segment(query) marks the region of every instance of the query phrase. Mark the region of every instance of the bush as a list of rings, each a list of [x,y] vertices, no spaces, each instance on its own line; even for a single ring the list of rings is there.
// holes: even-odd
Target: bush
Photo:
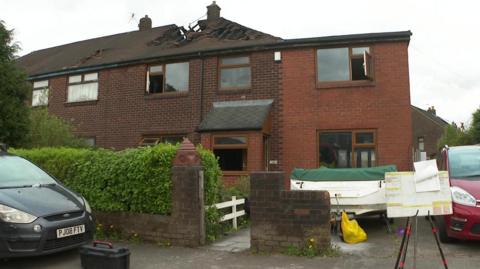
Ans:
[[[95,210],[110,212],[121,211],[167,215],[171,213],[171,164],[178,146],[167,144],[160,144],[154,147],[131,149],[118,152],[98,149],[46,148],[27,150],[12,150],[15,154],[25,157],[43,168],[71,189],[83,195]],[[212,153],[199,147],[198,151],[204,165],[205,195],[205,201],[207,205],[217,203],[219,195],[219,180],[221,173],[215,157]]]
[[[72,132],[73,128],[70,123],[54,115],[49,114],[47,108],[35,108],[30,111],[30,129],[25,142],[20,145],[24,148],[53,147],[86,147],[85,142],[81,139],[74,136]]]
[[[221,200],[224,201],[230,201],[232,196],[236,196],[238,199],[243,198],[248,198],[250,194],[250,180],[249,176],[242,176],[240,177],[234,181],[234,183],[227,186],[223,185],[222,186],[220,193],[221,193]]]

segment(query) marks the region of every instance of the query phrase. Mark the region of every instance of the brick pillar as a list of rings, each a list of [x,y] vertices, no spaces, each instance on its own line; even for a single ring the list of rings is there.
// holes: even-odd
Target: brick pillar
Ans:
[[[203,168],[201,164],[200,158],[193,144],[186,138],[182,143],[173,162],[172,173],[172,220],[170,224],[169,230],[172,235],[174,243],[178,245],[193,247],[205,245],[204,203],[204,187]]]
[[[329,193],[325,191],[296,191],[284,190],[284,172],[255,172],[250,175],[251,184],[250,203],[251,229],[251,250],[258,252],[281,252],[286,250],[291,246],[300,248],[305,247],[307,240],[312,240],[318,250],[330,246],[330,200]]]

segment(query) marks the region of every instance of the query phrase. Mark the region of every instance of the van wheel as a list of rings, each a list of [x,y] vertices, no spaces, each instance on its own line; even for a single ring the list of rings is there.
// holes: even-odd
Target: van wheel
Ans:
[[[438,227],[438,232],[439,238],[442,243],[451,243],[455,240],[453,238],[449,237],[447,233],[447,229],[444,217],[443,216],[439,216],[435,219]]]

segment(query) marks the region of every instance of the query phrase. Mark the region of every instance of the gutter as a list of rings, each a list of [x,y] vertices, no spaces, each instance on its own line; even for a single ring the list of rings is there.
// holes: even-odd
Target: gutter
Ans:
[[[160,56],[150,57],[124,61],[77,68],[74,67],[58,71],[43,73],[29,76],[28,79],[31,80],[42,79],[70,74],[83,73],[111,68],[115,68],[139,64],[147,64],[159,61],[177,60],[197,58],[200,56],[216,56],[228,54],[237,53],[278,49],[286,49],[310,47],[317,47],[350,44],[354,43],[358,44],[376,42],[395,42],[410,41],[411,31],[402,31],[398,32],[376,33],[347,35],[333,36],[310,38],[305,38],[281,40],[269,43],[254,45],[248,45],[236,47],[218,49],[214,48],[194,52],[173,54]]]

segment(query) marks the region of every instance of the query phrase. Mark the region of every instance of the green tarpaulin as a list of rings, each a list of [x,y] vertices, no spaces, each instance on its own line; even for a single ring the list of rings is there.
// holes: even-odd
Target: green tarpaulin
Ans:
[[[382,166],[366,168],[329,168],[323,167],[315,169],[305,169],[295,168],[292,172],[290,178],[295,180],[312,181],[358,181],[383,180],[386,172],[393,172],[397,171],[396,166],[394,165],[385,165],[387,166]]]

